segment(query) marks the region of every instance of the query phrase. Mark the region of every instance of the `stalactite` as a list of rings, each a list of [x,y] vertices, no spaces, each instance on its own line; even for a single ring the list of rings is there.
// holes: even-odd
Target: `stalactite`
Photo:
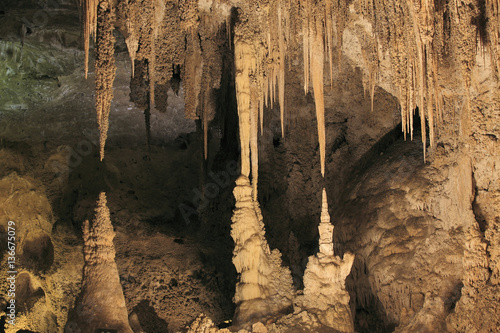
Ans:
[[[305,0],[302,9],[303,14],[302,17],[302,24],[303,46],[303,60],[304,82],[304,91],[306,95],[309,89],[310,77],[309,69],[310,67],[310,60],[309,58],[311,46],[309,45],[310,39],[310,24],[311,16],[310,11],[309,0]]]
[[[149,65],[149,82],[150,92],[149,90],[150,98],[150,104],[153,109],[155,106],[155,87],[157,79],[156,76],[156,67],[157,53],[156,46],[158,37],[159,29],[164,18],[165,14],[165,0],[155,0],[152,5],[153,5],[153,21],[150,23],[152,24],[151,45],[150,43],[151,50],[148,63]]]
[[[123,29],[124,29],[123,33],[125,38],[125,41],[131,62],[132,79],[135,75],[135,61],[137,57],[137,51],[139,47],[139,30],[136,26],[139,20],[139,15],[137,5],[138,4],[130,1],[132,0],[125,0],[122,4],[117,6],[117,13],[121,10],[125,21]]]
[[[249,178],[251,169],[250,164],[250,126],[251,82],[250,76],[251,72],[256,70],[257,66],[257,60],[252,45],[247,43],[241,36],[235,34],[234,43],[236,75],[235,79],[238,110],[240,143],[241,147],[241,174]]]
[[[136,76],[135,75],[135,62],[138,46],[139,48],[139,40],[135,33],[134,26],[134,25],[131,21],[127,21],[127,26],[129,33],[129,35],[125,40],[129,54],[129,55],[131,62],[131,66],[132,77]]]
[[[148,97],[148,104],[144,112],[145,118],[146,138],[147,153],[147,157],[149,160],[150,156],[151,134],[151,101]]]
[[[148,63],[149,85],[149,98],[150,104],[153,108],[155,104],[155,84],[156,80],[155,78],[156,56],[156,39],[154,38],[154,34],[152,34],[151,37],[151,52]]]
[[[286,136],[285,135],[285,127],[284,123],[285,113],[285,61],[286,49],[285,38],[283,29],[282,14],[282,9],[280,4],[278,10],[278,27],[279,49],[279,75],[278,79],[279,91],[280,116],[282,137]]]
[[[328,53],[329,66],[330,72],[330,83],[332,89],[333,87],[333,48],[333,44],[332,46],[333,38],[333,18],[334,20],[333,11],[333,4],[332,0],[325,0],[325,29],[326,35],[325,42]],[[339,69],[340,67],[340,58],[339,60]]]
[[[491,59],[492,64],[496,70],[497,79],[500,79],[500,0],[486,0],[486,7],[487,25],[489,40],[489,48]]]
[[[312,76],[317,122],[320,151],[321,173],[324,178],[325,172],[325,160],[326,150],[325,117],[323,77],[324,63],[324,48],[323,25],[321,18],[317,17],[313,20],[310,29],[310,33],[313,37],[310,43],[311,70]]]
[[[87,78],[88,74],[89,53],[90,45],[90,37],[93,36],[95,40],[97,31],[98,7],[99,0],[81,0],[81,2],[84,6],[84,42],[85,64],[85,78]]]
[[[253,200],[257,203],[258,185],[258,122],[259,112],[258,105],[256,102],[258,99],[258,93],[257,88],[254,84],[251,89],[251,101],[250,120],[250,142],[251,164],[252,176]]]
[[[187,47],[183,75],[183,80],[185,92],[185,114],[187,119],[199,119],[198,113],[197,113],[202,84],[203,70],[203,59],[199,39],[195,31],[188,32],[187,41]]]
[[[96,106],[97,120],[100,133],[100,160],[102,161],[104,157],[104,150],[109,124],[109,115],[111,106],[111,102],[113,98],[113,84],[116,73],[116,69],[114,55],[114,49],[115,39],[113,35],[115,16],[114,7],[106,0],[102,0],[99,4],[97,25],[98,23],[95,68],[96,66],[96,74],[95,78],[96,86]]]

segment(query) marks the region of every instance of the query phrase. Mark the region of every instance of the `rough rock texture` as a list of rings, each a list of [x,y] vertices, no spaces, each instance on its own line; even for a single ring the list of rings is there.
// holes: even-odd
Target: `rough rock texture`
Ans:
[[[271,252],[265,239],[264,227],[258,203],[252,200],[252,188],[247,177],[242,175],[237,179],[234,194],[236,201],[236,207],[233,214],[231,235],[235,243],[233,262],[240,277],[236,287],[234,301],[237,307],[234,318],[235,327],[246,326],[250,323],[257,320],[289,311],[292,304],[293,291],[291,275],[288,268],[282,267],[281,260],[281,255],[277,249]]]
[[[66,233],[54,225],[55,217],[46,188],[39,179],[39,172],[33,169],[29,152],[15,144],[3,142],[4,147],[0,150],[1,161],[0,166],[0,187],[2,187],[0,198],[0,225],[1,232],[0,243],[3,249],[7,247],[7,221],[14,221],[16,230],[16,268],[18,272],[16,283],[16,301],[17,307],[16,326],[1,327],[7,332],[16,332],[21,328],[42,332],[56,332],[66,321],[68,309],[78,289],[77,284],[81,277],[82,256],[74,236]],[[0,288],[2,312],[0,316],[3,317],[7,298],[7,284],[2,284]],[[7,267],[7,258],[4,251],[0,257],[2,267]],[[6,281],[7,269],[0,272],[2,280]]]
[[[305,271],[303,280],[304,286],[303,296],[299,296],[294,302],[295,312],[305,311],[316,316],[321,324],[334,330],[340,332],[354,332],[353,321],[349,304],[349,295],[345,288],[345,282],[347,277],[350,273],[355,256],[348,252],[344,254],[344,259],[334,255],[333,246],[333,225],[330,224],[330,217],[328,211],[328,205],[326,196],[326,192],[323,188],[322,203],[321,222],[319,226],[320,233],[319,252],[314,256],[310,257]]]
[[[99,329],[113,329],[125,333],[132,333],[128,320],[128,314],[117,268],[115,261],[115,250],[113,242],[115,235],[111,221],[105,193],[99,195],[95,218],[91,225],[87,220],[84,224],[83,234],[84,240],[84,262],[81,292],[76,301],[74,308],[70,311],[66,325],[65,332],[93,332]]]
[[[117,74],[111,106],[106,157],[124,155],[100,165],[95,157],[97,132],[92,84],[80,79],[84,77],[82,42],[78,26],[77,1],[64,0],[44,2],[0,0],[0,56],[4,66],[0,70],[0,133],[2,138],[32,143],[36,153],[2,155],[1,164],[22,175],[21,160],[33,158],[38,173],[44,167],[47,192],[61,220],[78,225],[99,192],[106,188],[122,216],[140,216],[123,234],[150,230],[136,227],[151,223],[153,232],[164,232],[163,225],[174,226],[188,234],[204,230],[216,249],[209,257],[204,242],[202,255],[193,250],[202,237],[188,243],[184,253],[172,234],[155,237],[166,249],[143,249],[137,241],[121,248],[120,262],[132,274],[122,277],[134,311],[139,304],[154,318],[159,317],[158,330],[178,328],[203,311],[218,323],[230,315],[229,288],[231,240],[229,234],[232,201],[229,185],[217,185],[215,195],[207,199],[212,164],[221,167],[236,154],[237,136],[231,136],[238,122],[233,95],[244,98],[240,104],[244,173],[253,184],[252,200],[260,202],[269,248],[278,248],[294,273],[295,284],[300,288],[305,262],[317,246],[319,188],[325,187],[336,209],[338,254],[348,248],[357,254],[348,283],[357,329],[413,331],[437,330],[466,331],[498,330],[496,322],[499,275],[499,93],[498,89],[499,49],[499,1],[460,0],[440,1],[353,0],[349,1],[135,0],[98,2],[116,12],[116,21],[101,13],[100,37],[105,55],[97,69],[89,67],[89,77],[101,76],[107,104],[111,93],[110,54],[116,53]],[[78,252],[79,243],[70,237],[60,242],[46,229],[43,235],[27,245],[28,253],[39,253],[38,244],[54,244],[54,266],[45,274],[39,265],[27,265],[20,279],[27,310],[23,328],[47,332],[64,326],[67,301],[76,295],[75,272],[66,257]],[[392,150],[376,158],[388,143],[383,136],[396,126],[422,142],[408,150],[399,143]],[[181,136],[172,150],[170,144],[180,133],[196,130],[192,121],[181,122],[179,114],[185,111],[203,135],[206,164],[198,162],[193,136]],[[275,323],[281,330],[305,320],[304,331],[311,331],[318,319],[304,312],[301,319],[285,316]],[[91,10],[85,29],[86,51],[92,59],[92,34],[98,22],[97,11]],[[203,273],[192,272],[177,259],[186,253]],[[232,148],[211,159],[209,149],[218,148],[219,140]],[[137,108],[128,101],[129,76],[133,76],[132,93]],[[179,278],[177,287],[157,276],[163,274]],[[152,263],[148,272],[134,270],[137,263]],[[45,306],[32,301],[40,297],[39,285],[46,296]],[[138,276],[153,282],[143,285],[128,276]],[[152,152],[145,157],[141,150],[146,140]],[[179,202],[189,201],[189,210],[179,211]],[[175,110],[170,108],[176,91],[180,93]],[[19,205],[14,215],[22,219],[23,205]],[[97,8],[98,1],[81,1],[92,8]],[[29,187],[41,187],[29,176]],[[214,218],[209,224],[204,217],[209,214]],[[186,213],[192,224],[185,226]],[[131,238],[122,235],[123,245]]]
[[[414,331],[421,327],[443,327],[445,317],[454,307],[459,298],[462,285],[462,256],[464,245],[464,233],[474,221],[471,205],[473,198],[471,165],[469,158],[456,156],[451,152],[434,157],[433,163],[427,167],[421,163],[422,155],[414,143],[399,142],[375,159],[372,166],[354,176],[334,214],[337,226],[335,235],[340,248],[354,252],[356,256],[352,274],[346,283],[351,295],[352,305],[360,331],[370,330],[377,315],[387,327],[398,326],[398,331]]]

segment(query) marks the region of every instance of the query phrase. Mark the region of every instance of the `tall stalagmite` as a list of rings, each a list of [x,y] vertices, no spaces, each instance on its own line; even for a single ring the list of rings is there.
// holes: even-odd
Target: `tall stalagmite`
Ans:
[[[349,303],[350,298],[348,293],[345,288],[345,281],[351,270],[354,259],[354,255],[348,252],[345,254],[343,259],[334,255],[333,246],[333,225],[331,225],[325,188],[323,189],[322,200],[321,222],[319,226],[319,232],[320,236],[319,245],[319,252],[315,255],[310,257],[304,274],[304,289],[303,296],[299,296],[296,302],[300,309],[316,315],[321,324],[335,330],[337,332],[354,332],[353,319]]]
[[[281,253],[276,249],[271,251],[266,241],[263,220],[259,205],[252,199],[252,189],[248,177],[241,175],[236,182],[236,186],[233,192],[236,199],[236,206],[232,217],[231,234],[235,244],[233,255],[233,262],[240,277],[236,287],[234,301],[237,307],[234,317],[234,325],[238,327],[251,324],[255,320],[259,321],[267,317],[288,311],[292,305],[293,292],[292,279],[290,270],[281,264]]]
[[[91,224],[86,220],[83,227],[84,249],[84,263],[81,292],[76,301],[74,307],[69,314],[65,332],[70,333],[93,333],[100,329],[113,329],[121,333],[132,333],[128,320],[128,314],[117,268],[115,261],[115,250],[113,242],[115,235],[110,219],[110,214],[105,193],[101,192],[95,211],[95,217]]]

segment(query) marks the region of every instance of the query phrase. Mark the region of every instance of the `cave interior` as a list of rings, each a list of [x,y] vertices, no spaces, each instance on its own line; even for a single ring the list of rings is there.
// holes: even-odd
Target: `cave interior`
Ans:
[[[0,332],[72,333],[118,332],[122,333],[327,332],[500,332],[500,0],[0,0]]]

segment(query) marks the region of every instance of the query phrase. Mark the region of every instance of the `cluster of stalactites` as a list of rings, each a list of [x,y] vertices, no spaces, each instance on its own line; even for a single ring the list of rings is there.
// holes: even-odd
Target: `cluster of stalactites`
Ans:
[[[235,29],[235,42],[236,88],[240,126],[240,139],[242,159],[242,174],[247,176],[251,175],[255,200],[257,196],[258,162],[257,142],[259,129],[263,133],[264,108],[273,107],[275,102],[279,102],[280,111],[281,133],[285,136],[285,76],[287,51],[293,40],[293,34],[302,28],[304,51],[305,93],[307,93],[311,76],[314,91],[318,124],[318,134],[320,145],[321,173],[325,174],[325,150],[326,143],[324,110],[323,69],[325,58],[325,46],[329,55],[331,67],[330,72],[333,78],[333,41],[329,39],[337,32],[337,44],[341,44],[341,35],[346,23],[342,18],[341,11],[346,11],[346,5],[340,5],[336,2],[328,1],[326,17],[324,7],[308,1],[303,3],[286,1],[271,2],[261,13],[259,8],[255,8],[255,15],[262,15],[264,24],[258,27],[253,19],[243,20]],[[325,44],[325,30],[328,34],[328,40]],[[242,13],[250,17],[250,13]],[[338,60],[340,65],[340,51]]]
[[[436,139],[436,125],[442,122],[443,114],[443,102],[439,77],[439,66],[445,54],[452,57],[463,83],[463,98],[460,111],[461,119],[460,135],[468,135],[469,119],[471,73],[474,66],[479,42],[490,42],[491,55],[496,59],[493,66],[498,67],[498,57],[495,52],[498,46],[498,0],[486,1],[486,14],[489,27],[488,34],[489,38],[485,38],[481,25],[480,3],[475,0],[461,1],[452,1],[441,3],[430,0],[401,2],[393,0],[386,0],[382,9],[373,0],[355,2],[355,9],[371,21],[380,52],[388,52],[394,73],[394,85],[399,91],[399,99],[401,107],[402,131],[413,139],[413,130],[414,110],[418,109],[420,118],[424,155],[425,161],[426,145],[426,120],[428,123],[430,146],[434,146]]]
[[[475,0],[453,1],[443,4],[430,0],[401,2],[394,0],[384,0],[383,7],[374,0],[344,1],[325,0],[321,1],[306,0],[296,1],[279,0],[265,3],[258,2],[241,4],[241,9],[248,18],[247,22],[257,21],[244,37],[255,42],[253,53],[257,63],[252,75],[252,119],[257,121],[258,127],[263,132],[264,108],[279,101],[282,135],[285,136],[285,76],[287,52],[298,42],[295,36],[302,34],[304,77],[304,89],[307,94],[312,83],[315,99],[322,176],[324,176],[326,147],[324,90],[323,85],[325,60],[330,64],[330,80],[333,84],[334,66],[334,51],[336,46],[339,70],[341,66],[343,32],[348,24],[351,9],[360,14],[372,23],[375,44],[371,53],[378,57],[387,53],[391,60],[394,73],[394,84],[397,89],[401,106],[402,130],[413,138],[413,126],[414,112],[417,106],[420,114],[424,155],[426,147],[426,121],[428,122],[430,145],[434,145],[436,123],[441,122],[443,103],[440,90],[438,66],[445,51],[455,56],[455,60],[460,67],[465,89],[462,114],[463,132],[467,132],[470,78],[475,59],[477,45],[478,25],[469,23],[479,19],[479,10]],[[158,44],[163,35],[170,33],[165,22],[170,20],[165,8],[175,7],[175,16],[179,21],[175,28],[183,31],[186,42],[186,50],[182,56],[184,87],[186,91],[186,117],[196,119],[202,118],[206,142],[208,122],[214,117],[215,109],[210,91],[220,82],[220,64],[213,65],[213,59],[220,61],[220,57],[206,56],[206,49],[218,49],[209,35],[220,31],[212,28],[224,23],[230,39],[230,15],[212,25],[209,14],[201,14],[198,0],[186,0],[175,3],[164,0],[146,1],[150,17],[138,19],[138,13],[144,7],[134,0],[127,0],[117,6],[130,7],[125,22],[126,40],[132,64],[141,51],[150,53],[140,56],[148,61],[148,75],[150,91],[150,102],[154,108],[154,87],[160,76],[168,79],[171,71],[167,66],[163,66],[162,73],[158,73]],[[499,0],[486,0],[485,7],[489,47],[494,66],[500,71],[500,13]],[[98,36],[97,4],[109,2],[105,0],[80,0],[84,10],[85,53],[87,70],[89,41],[91,36]],[[368,79],[372,109],[378,69],[376,58],[369,67]],[[211,6],[221,6],[222,1],[216,1]],[[145,35],[150,38],[148,45],[144,44]],[[208,74],[215,69],[216,75]],[[207,48],[209,41],[214,45]]]
[[[348,7],[346,2],[327,0],[323,3],[309,0],[299,2],[289,1],[278,1],[270,3],[267,12],[266,24],[261,34],[263,49],[256,52],[257,58],[257,63],[262,65],[257,72],[258,115],[260,119],[261,134],[263,131],[264,107],[273,107],[274,102],[279,101],[281,128],[282,136],[285,137],[285,76],[287,52],[291,44],[299,41],[293,39],[300,29],[302,33],[304,74],[304,88],[306,95],[309,90],[309,85],[311,81],[313,86],[318,126],[318,138],[320,146],[321,174],[325,175],[326,142],[324,108],[324,90],[323,86],[325,58],[328,58],[330,66],[330,78],[333,86],[334,58],[334,46],[337,45],[338,66],[341,67],[342,35],[347,23]]]

